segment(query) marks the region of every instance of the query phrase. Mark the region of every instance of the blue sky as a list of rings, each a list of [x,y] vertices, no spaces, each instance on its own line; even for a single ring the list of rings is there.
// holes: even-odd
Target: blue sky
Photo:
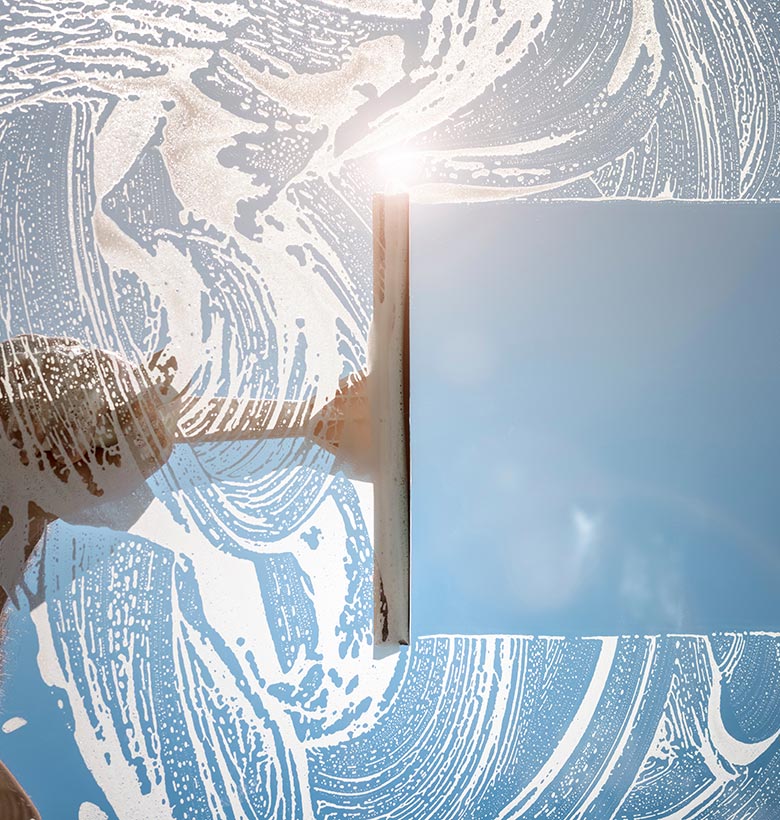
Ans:
[[[411,322],[412,412],[412,630],[415,635],[440,633],[603,634],[688,632],[780,628],[776,591],[780,576],[780,437],[776,433],[780,411],[780,344],[777,206],[633,202],[536,204],[500,202],[465,206],[414,206],[412,215]]]

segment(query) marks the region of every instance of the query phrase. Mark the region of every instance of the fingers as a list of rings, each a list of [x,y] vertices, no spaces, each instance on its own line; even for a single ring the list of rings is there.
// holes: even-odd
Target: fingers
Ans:
[[[343,420],[333,419],[329,420],[319,420],[315,425],[313,432],[313,436],[320,445],[333,452],[340,447],[344,425]]]

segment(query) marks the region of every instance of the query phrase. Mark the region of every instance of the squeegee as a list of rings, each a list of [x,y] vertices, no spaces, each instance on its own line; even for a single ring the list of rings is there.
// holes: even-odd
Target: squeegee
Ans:
[[[407,193],[375,194],[373,201],[374,316],[369,339],[369,389],[374,457],[374,644],[409,644],[410,490],[409,418],[409,197]]]

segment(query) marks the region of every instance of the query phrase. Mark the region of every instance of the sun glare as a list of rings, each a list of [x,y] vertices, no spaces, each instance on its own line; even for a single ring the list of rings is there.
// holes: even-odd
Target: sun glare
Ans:
[[[418,162],[414,154],[410,153],[391,152],[379,157],[379,175],[383,185],[384,193],[389,194],[407,192],[414,183]]]

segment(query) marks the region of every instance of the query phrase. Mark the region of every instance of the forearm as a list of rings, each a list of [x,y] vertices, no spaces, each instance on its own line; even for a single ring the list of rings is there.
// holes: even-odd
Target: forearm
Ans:
[[[204,401],[207,409],[199,413],[195,418],[179,424],[175,439],[179,442],[200,442],[292,437],[309,435],[314,404],[313,399],[301,401],[248,400],[213,398]]]

